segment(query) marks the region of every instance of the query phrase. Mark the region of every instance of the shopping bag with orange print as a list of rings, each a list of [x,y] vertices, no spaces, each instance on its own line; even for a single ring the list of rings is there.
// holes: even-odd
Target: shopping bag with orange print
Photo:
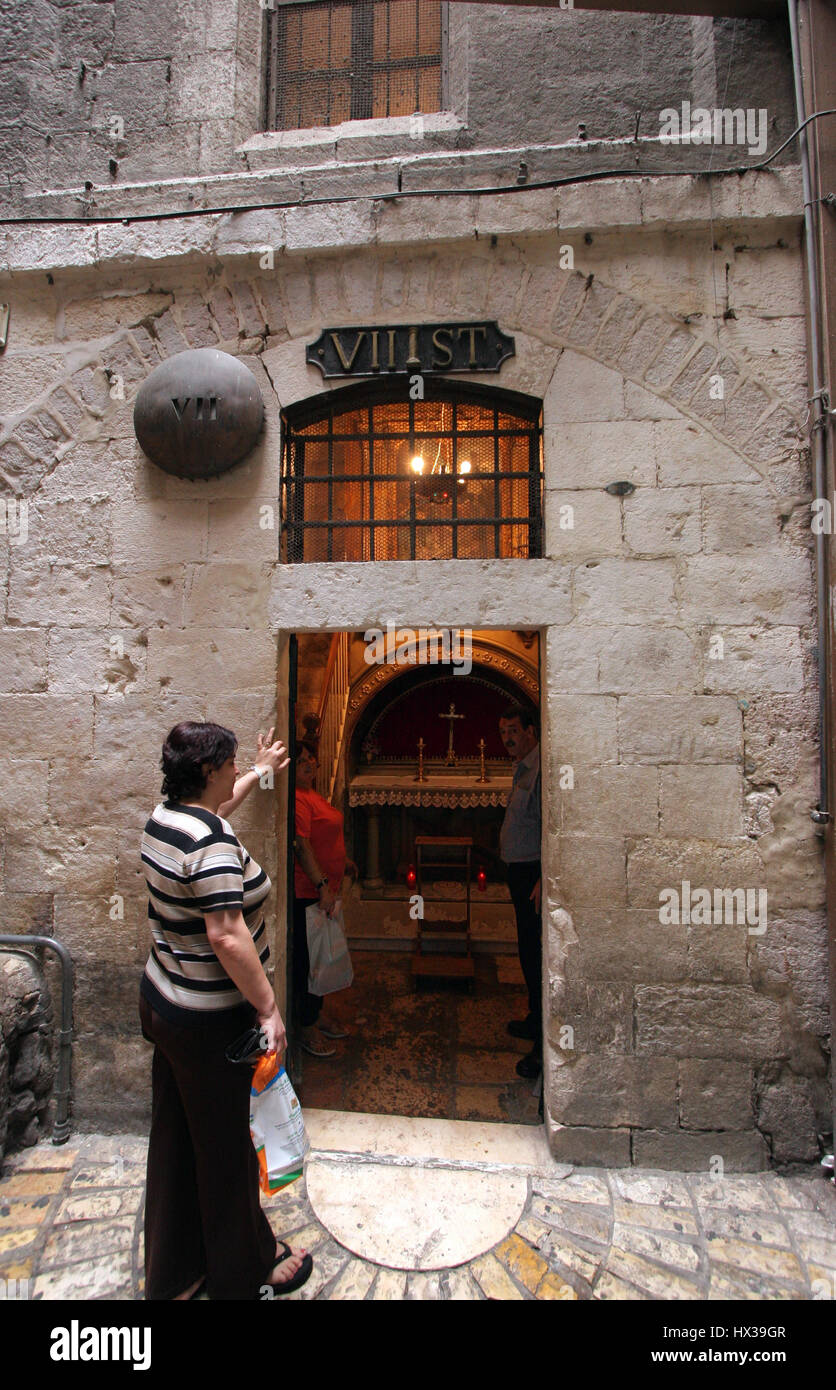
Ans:
[[[300,1104],[286,1071],[276,1052],[270,1052],[261,1057],[255,1066],[251,1087],[250,1110],[250,1128],[259,1163],[259,1181],[262,1192],[270,1196],[301,1176],[304,1156],[309,1146]]]

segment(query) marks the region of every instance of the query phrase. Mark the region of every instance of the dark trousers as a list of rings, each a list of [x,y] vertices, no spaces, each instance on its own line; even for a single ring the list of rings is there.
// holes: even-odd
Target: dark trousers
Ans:
[[[322,997],[310,993],[308,989],[309,959],[307,936],[306,911],[309,906],[317,904],[319,899],[302,899],[294,898],[293,979],[295,1015],[297,1027],[307,1027],[316,1023],[322,1008]]]
[[[195,1026],[179,1026],[158,1015],[145,998],[139,1000],[143,1035],[155,1045],[152,1067],[152,1120],[148,1156],[145,1220],[146,1300],[171,1300],[205,1274],[210,1299],[254,1300],[276,1261],[276,1239],[260,1205],[257,1159],[249,1130],[250,1067],[228,1063],[224,1050],[247,1025],[237,1017],[232,1031],[217,1018]]]
[[[541,866],[539,861],[534,862],[512,863],[507,864],[508,885],[516,916],[519,957],[529,996],[529,1012],[538,1029],[542,1027],[542,939],[541,916],[530,896],[535,884],[541,876]]]

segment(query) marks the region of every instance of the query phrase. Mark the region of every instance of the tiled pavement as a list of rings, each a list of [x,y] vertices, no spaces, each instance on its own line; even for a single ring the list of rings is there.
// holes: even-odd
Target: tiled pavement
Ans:
[[[644,1171],[574,1170],[554,1165],[550,1175],[530,1171],[525,1205],[514,1230],[487,1253],[453,1269],[403,1272],[357,1258],[336,1242],[316,1218],[302,1179],[266,1204],[275,1230],[314,1251],[315,1271],[307,1286],[291,1298],[334,1300],[761,1299],[765,1300],[836,1298],[836,1192],[824,1179],[760,1174],[720,1178]],[[84,1136],[56,1148],[47,1142],[7,1159],[0,1182],[0,1280],[28,1279],[29,1296],[36,1299],[142,1299],[142,1214],[145,1142],[135,1137]]]

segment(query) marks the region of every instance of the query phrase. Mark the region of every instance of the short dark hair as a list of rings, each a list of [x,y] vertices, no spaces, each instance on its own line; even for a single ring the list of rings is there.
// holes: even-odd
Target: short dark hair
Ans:
[[[209,722],[182,721],[172,728],[164,742],[161,765],[163,772],[162,794],[173,803],[203,792],[206,785],[205,765],[219,769],[230,757],[234,757],[238,744],[236,736],[228,728]]]
[[[303,751],[306,751],[314,760],[319,761],[318,746],[317,740],[310,738],[304,738],[297,741],[295,752],[295,760],[297,762]]]
[[[511,720],[518,719],[523,730],[531,728],[539,735],[539,723],[537,714],[529,707],[518,704],[513,704],[505,709],[500,716],[500,720]]]

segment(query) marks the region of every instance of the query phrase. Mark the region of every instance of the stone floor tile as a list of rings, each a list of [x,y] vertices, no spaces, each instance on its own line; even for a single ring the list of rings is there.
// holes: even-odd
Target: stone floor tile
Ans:
[[[19,1251],[32,1244],[39,1234],[39,1226],[30,1226],[0,1231],[0,1258]]]
[[[315,1214],[305,1193],[288,1197],[286,1194],[262,1198],[262,1205],[275,1230],[280,1233],[283,1229],[291,1229],[300,1225],[315,1222]]]
[[[296,1249],[304,1248],[312,1253],[330,1239],[328,1232],[316,1221],[302,1226],[294,1227],[286,1226],[277,1238],[284,1239]]]
[[[789,1248],[790,1243],[788,1231],[783,1221],[758,1212],[741,1212],[735,1209],[721,1209],[713,1207],[704,1207],[701,1212],[703,1228],[707,1237],[722,1236],[777,1247]]]
[[[827,1216],[817,1210],[813,1211],[794,1209],[785,1209],[783,1215],[791,1235],[805,1236],[828,1240],[836,1239],[836,1224],[832,1221],[828,1220]]]
[[[42,1253],[40,1263],[41,1270],[51,1269],[76,1261],[110,1256],[114,1251],[130,1248],[133,1244],[135,1221],[133,1217],[124,1217],[106,1221],[84,1221],[53,1227]]]
[[[515,1075],[515,1067],[520,1055],[517,1051],[493,1051],[473,1050],[458,1052],[456,1059],[456,1078],[458,1084],[502,1086]]]
[[[470,1275],[466,1267],[459,1267],[446,1270],[440,1273],[440,1283],[443,1299],[451,1301],[478,1301],[481,1297],[479,1289],[475,1281]]]
[[[791,1251],[723,1237],[712,1238],[707,1235],[705,1245],[711,1263],[719,1262],[737,1269],[803,1283],[804,1273],[796,1257]]]
[[[668,1173],[659,1173],[614,1171],[611,1175],[613,1186],[613,1195],[621,1197],[625,1201],[643,1204],[663,1205],[690,1208],[691,1202],[687,1185],[684,1179]]]
[[[581,1277],[585,1282],[591,1285],[607,1255],[608,1246],[603,1244],[595,1251],[572,1243],[565,1235],[552,1231],[549,1236],[538,1244],[538,1248],[548,1261],[551,1268],[558,1273],[562,1271],[570,1272]]]
[[[707,1206],[717,1208],[732,1207],[745,1211],[759,1211],[774,1216],[776,1208],[771,1196],[769,1185],[761,1174],[709,1176],[695,1175],[689,1177],[691,1189],[700,1207]]]
[[[650,1294],[619,1278],[609,1270],[605,1270],[595,1285],[593,1297],[597,1300],[622,1300],[639,1301],[651,1299]]]
[[[796,1246],[806,1262],[816,1264],[831,1270],[836,1270],[836,1240],[821,1239],[803,1234],[799,1234],[794,1237]]]
[[[502,985],[524,986],[524,979],[518,958],[509,955],[497,955],[496,960],[496,971],[498,983]]]
[[[529,1214],[524,1214],[517,1223],[515,1227],[515,1233],[537,1249],[540,1240],[547,1238],[554,1230],[542,1221]]]
[[[145,1182],[146,1170],[144,1163],[136,1163],[117,1156],[114,1160],[105,1163],[88,1160],[79,1166],[70,1183],[72,1189],[87,1188],[114,1188],[142,1186]]]
[[[586,1237],[598,1242],[608,1242],[611,1224],[610,1211],[599,1207],[587,1207],[573,1203],[566,1203],[536,1197],[531,1204],[531,1216],[559,1231],[567,1231],[573,1234]]]
[[[816,1211],[815,1194],[811,1189],[819,1184],[798,1180],[792,1181],[776,1176],[770,1176],[765,1179],[768,1192],[779,1207],[810,1211]]]
[[[612,1201],[611,1191],[605,1178],[586,1174],[574,1173],[571,1169],[567,1169],[567,1175],[561,1179],[543,1178],[536,1176],[532,1178],[532,1190],[534,1194],[546,1198],[556,1198],[563,1202],[572,1202],[610,1206]]]
[[[577,1301],[579,1296],[575,1289],[567,1282],[551,1271],[541,1280],[535,1291],[536,1300],[554,1300]]]
[[[328,1293],[329,1300],[336,1301],[348,1300],[360,1301],[366,1298],[377,1272],[377,1267],[361,1260],[350,1259],[336,1280],[331,1286]]]
[[[691,1208],[685,1209],[627,1202],[620,1198],[615,1198],[613,1205],[614,1220],[656,1230],[663,1230],[686,1235],[698,1235],[699,1229]]]
[[[0,1236],[6,1230],[22,1226],[40,1225],[56,1199],[55,1195],[51,1194],[27,1199],[22,1198],[5,1200],[0,1194]]]
[[[812,1263],[808,1263],[807,1270],[813,1299],[817,1301],[836,1301],[836,1270],[826,1268]]]
[[[63,1186],[66,1176],[66,1171],[31,1171],[27,1170],[13,1173],[0,1181],[0,1200],[12,1197],[34,1197],[57,1193]]]
[[[144,1165],[147,1159],[148,1141],[147,1136],[125,1134],[109,1135],[94,1134],[81,1137],[78,1146],[81,1164],[92,1161],[99,1163],[117,1162],[121,1160],[127,1163]]]
[[[379,1272],[371,1290],[371,1296],[374,1301],[403,1301],[406,1297],[406,1289],[407,1279],[406,1272],[382,1268]]]
[[[79,1151],[76,1147],[55,1146],[45,1143],[40,1144],[14,1155],[7,1156],[4,1162],[12,1170],[19,1172],[64,1170],[72,1167]]]
[[[504,1301],[515,1301],[524,1299],[525,1295],[512,1280],[503,1266],[492,1253],[481,1257],[470,1265],[470,1271],[477,1281],[486,1298]]]
[[[130,1285],[132,1276],[130,1252],[123,1251],[103,1259],[93,1259],[39,1273],[35,1279],[32,1290],[34,1299],[71,1301],[106,1298]]]
[[[631,1252],[613,1249],[608,1254],[606,1269],[617,1277],[633,1284],[655,1298],[670,1300],[681,1300],[698,1299],[702,1297],[702,1286],[697,1282],[688,1279],[675,1270],[660,1267]],[[594,1291],[598,1297],[599,1280]]]
[[[700,1250],[702,1242],[690,1243],[686,1240],[679,1241],[662,1234],[622,1223],[613,1226],[612,1245],[614,1249],[630,1251],[684,1271],[695,1273],[699,1271],[701,1263]]]
[[[767,1279],[760,1275],[746,1272],[723,1265],[712,1265],[708,1295],[709,1300],[802,1300],[809,1297],[804,1287],[800,1285],[786,1284]]]
[[[293,1293],[280,1296],[284,1300],[312,1301],[320,1297],[326,1287],[336,1276],[340,1274],[350,1259],[349,1252],[338,1246],[333,1242],[329,1241],[324,1245],[313,1251],[313,1271],[307,1283]]]
[[[549,1271],[548,1263],[529,1244],[514,1233],[494,1248],[494,1255],[502,1261],[520,1283],[533,1293],[543,1278]]]
[[[93,1190],[65,1198],[58,1209],[54,1221],[55,1226],[65,1223],[109,1219],[120,1216],[135,1215],[143,1204],[144,1194],[142,1188],[111,1191],[101,1191]]]
[[[454,1107],[455,1118],[462,1120],[484,1120],[490,1122],[501,1122],[507,1119],[507,1114],[502,1104],[503,1091],[500,1086],[459,1085],[455,1088]]]
[[[442,1295],[439,1272],[415,1272],[408,1275],[406,1297],[407,1301],[441,1301]]]

